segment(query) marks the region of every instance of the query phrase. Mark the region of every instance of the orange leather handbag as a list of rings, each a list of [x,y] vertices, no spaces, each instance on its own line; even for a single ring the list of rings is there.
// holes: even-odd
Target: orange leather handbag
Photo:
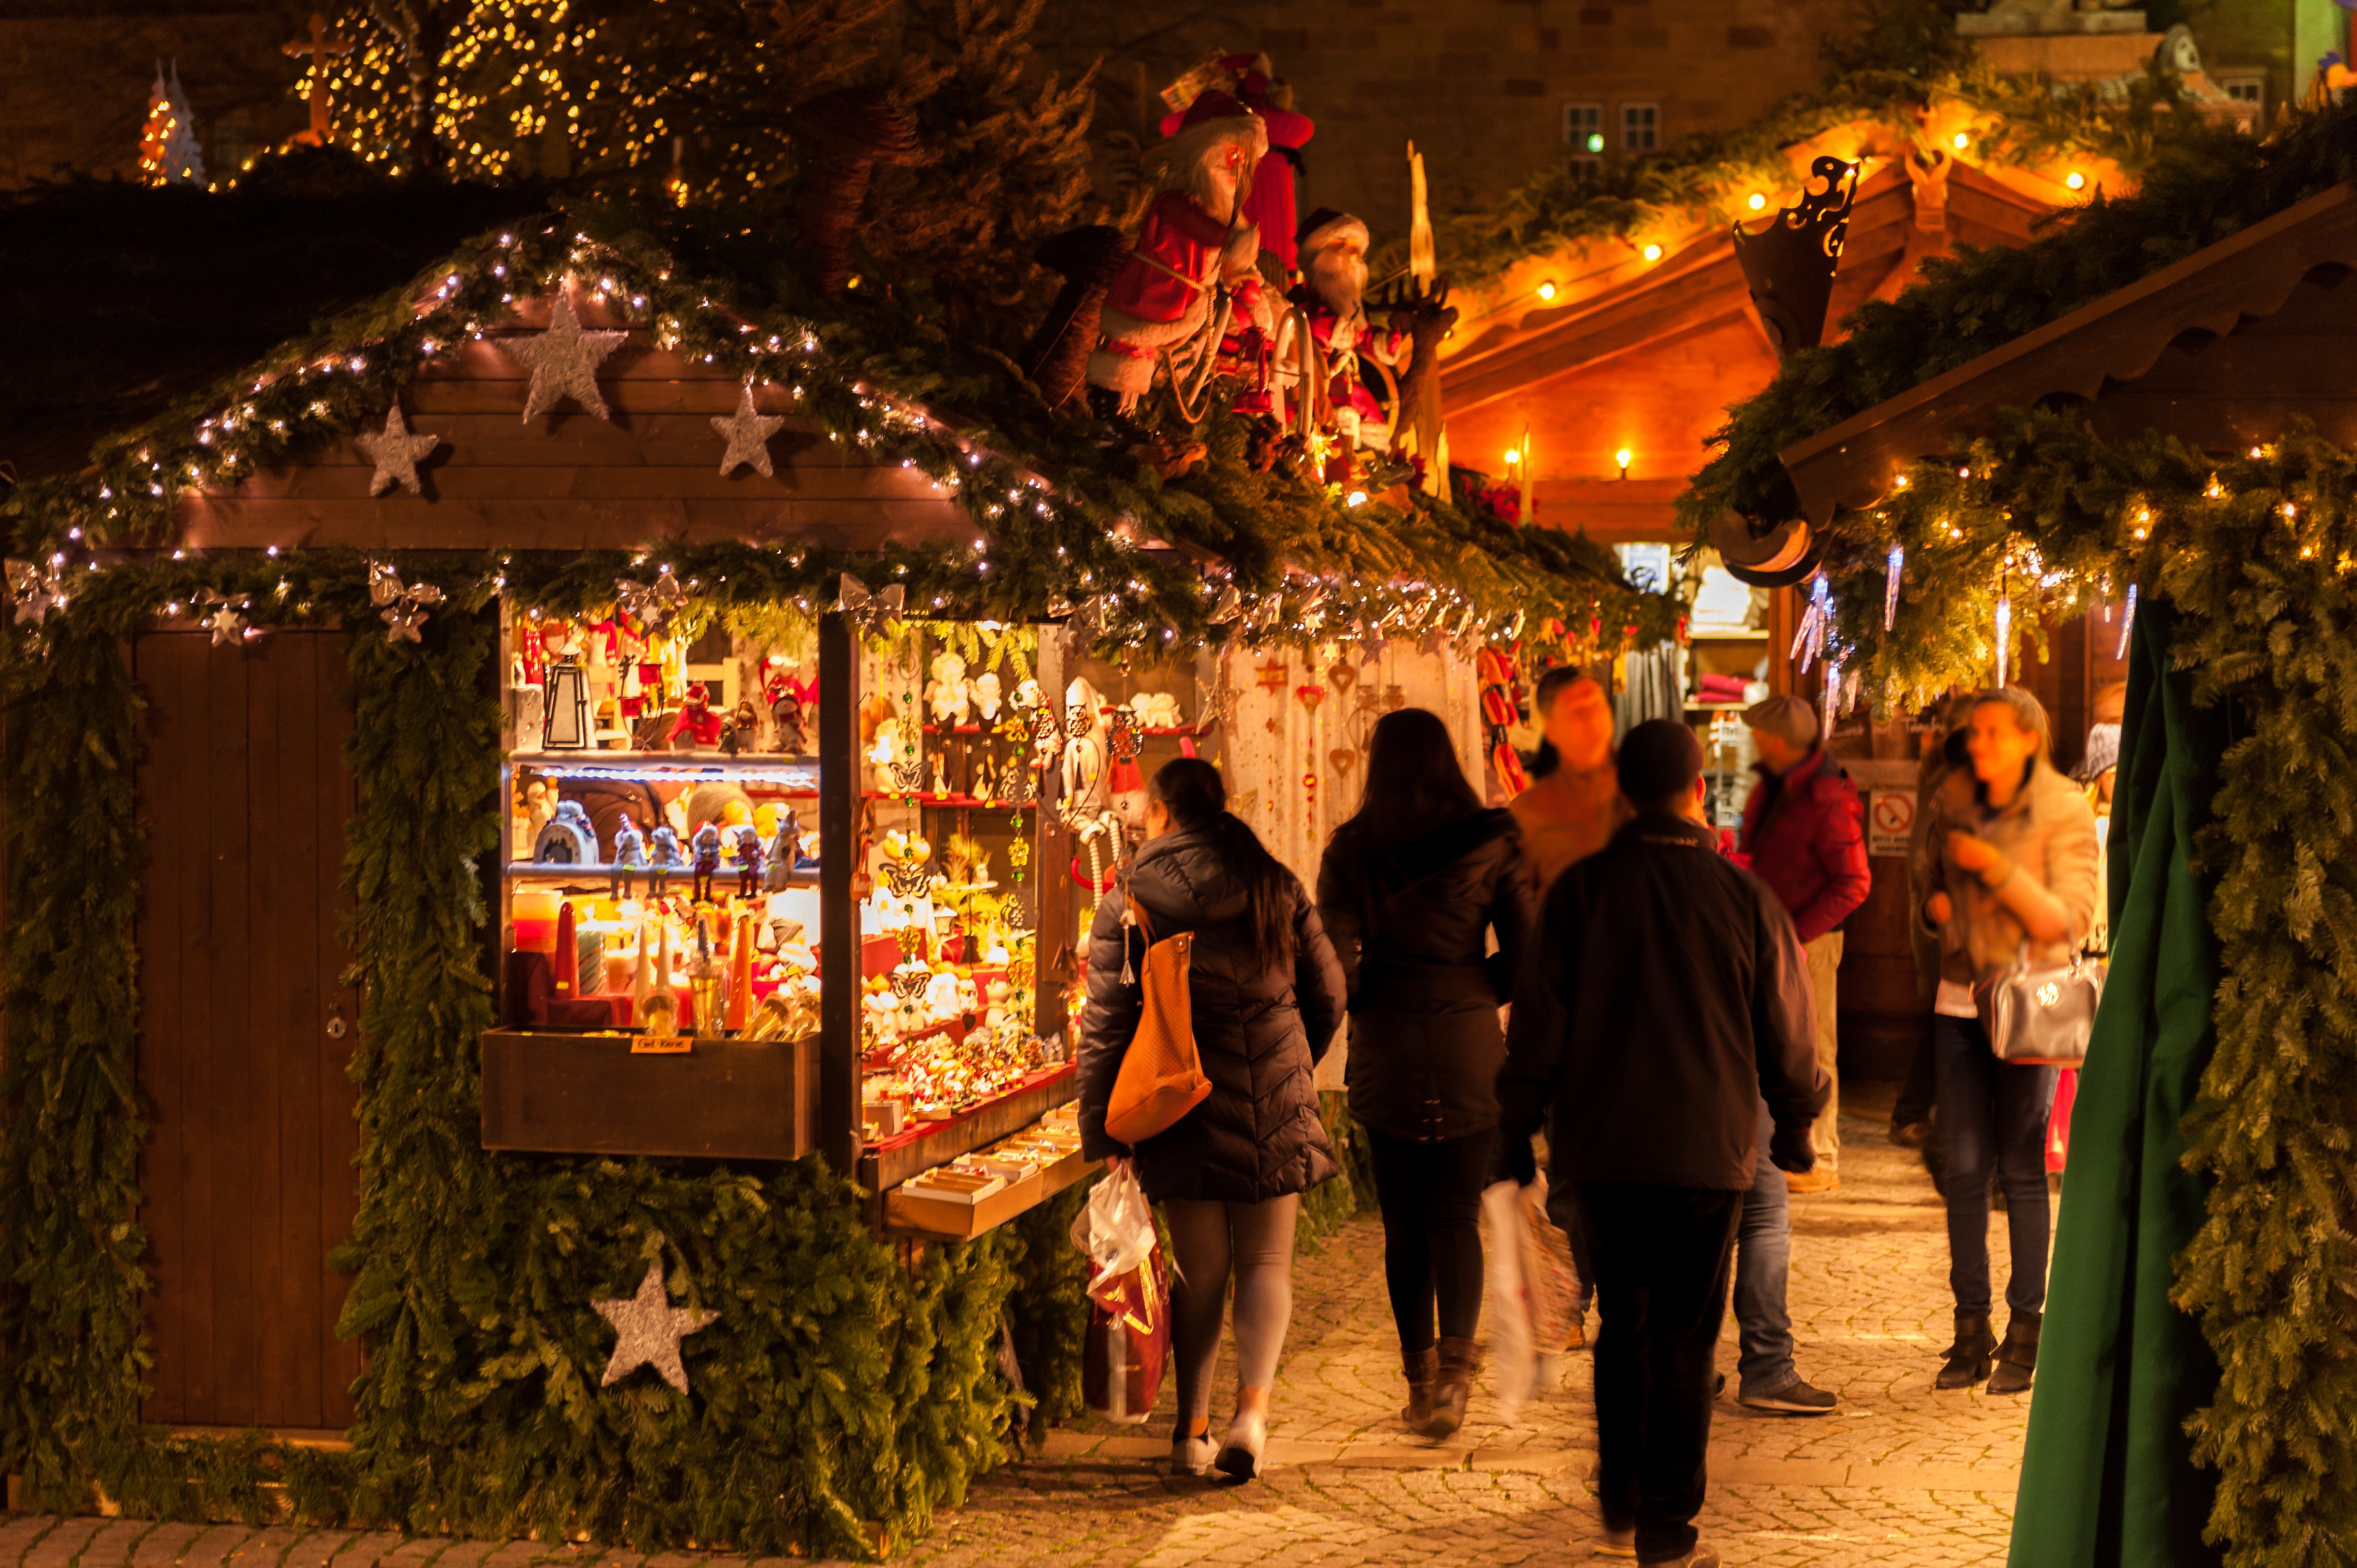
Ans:
[[[1210,1095],[1211,1084],[1204,1073],[1192,1028],[1189,982],[1192,932],[1156,942],[1143,908],[1132,898],[1128,914],[1146,939],[1145,961],[1137,975],[1143,995],[1140,1018],[1110,1095],[1105,1121],[1107,1134],[1132,1146],[1168,1129]]]

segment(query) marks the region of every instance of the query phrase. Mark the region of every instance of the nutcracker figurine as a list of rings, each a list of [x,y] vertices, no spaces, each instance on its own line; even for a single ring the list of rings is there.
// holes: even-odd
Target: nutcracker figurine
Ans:
[[[609,897],[620,899],[633,897],[635,873],[650,867],[646,837],[625,811],[618,819],[613,860],[609,875]]]
[[[722,836],[716,823],[706,822],[695,829],[690,842],[693,857],[693,900],[699,903],[710,902],[713,896],[713,880],[720,866],[722,854]]]
[[[762,890],[765,866],[764,846],[758,827],[747,822],[731,830],[738,870],[738,896],[740,899],[749,899]]]

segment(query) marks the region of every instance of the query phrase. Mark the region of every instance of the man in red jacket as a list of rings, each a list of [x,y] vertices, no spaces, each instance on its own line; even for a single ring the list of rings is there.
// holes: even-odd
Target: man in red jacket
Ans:
[[[1812,1129],[1815,1168],[1789,1179],[1795,1192],[1825,1192],[1838,1188],[1838,1160],[1835,977],[1843,948],[1842,922],[1864,902],[1872,888],[1860,801],[1855,785],[1821,745],[1817,717],[1808,703],[1793,695],[1773,695],[1744,714],[1759,755],[1759,779],[1744,809],[1741,842],[1753,873],[1766,882],[1790,914],[1803,948],[1813,1002],[1816,1056],[1835,1082],[1835,1092]]]

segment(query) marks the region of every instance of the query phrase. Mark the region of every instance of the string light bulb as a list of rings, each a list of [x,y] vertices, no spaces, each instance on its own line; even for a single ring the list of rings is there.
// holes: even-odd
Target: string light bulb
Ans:
[[[1632,450],[1622,446],[1614,453],[1614,460],[1620,471],[1620,477],[1624,479],[1628,478],[1633,456]]]
[[[1766,205],[1766,198],[1763,194],[1756,192],[1748,197],[1748,205],[1749,209],[1756,212],[1763,209]]]
[[[2080,172],[2073,170],[2067,175],[2064,182],[2067,188],[2075,191],[2083,189],[2085,184],[2085,177]]]
[[[1555,299],[1558,291],[1557,286],[1553,281],[1544,281],[1540,284],[1535,291],[1538,298],[1544,302],[1550,302]]]

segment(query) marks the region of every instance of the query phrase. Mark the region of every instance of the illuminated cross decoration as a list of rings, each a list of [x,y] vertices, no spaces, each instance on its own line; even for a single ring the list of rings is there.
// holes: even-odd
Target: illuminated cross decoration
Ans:
[[[294,140],[319,147],[328,145],[330,128],[326,72],[328,59],[350,53],[353,46],[350,39],[328,38],[326,18],[317,11],[310,17],[309,38],[291,40],[282,46],[282,52],[291,58],[309,57],[313,80],[309,98],[310,123],[307,131],[297,134]]]

